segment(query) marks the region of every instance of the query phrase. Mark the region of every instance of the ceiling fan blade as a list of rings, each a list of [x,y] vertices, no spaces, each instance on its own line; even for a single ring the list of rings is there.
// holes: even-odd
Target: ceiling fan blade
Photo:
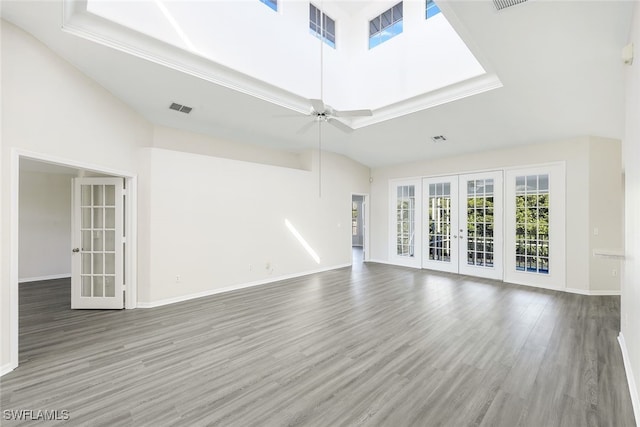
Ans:
[[[321,113],[325,112],[326,108],[326,107],[323,101],[319,99],[310,99],[309,102],[311,103],[312,107],[315,112]]]
[[[301,127],[296,133],[296,134],[300,135],[307,132],[311,127],[313,127],[316,121],[314,120],[310,120],[310,121]]]
[[[328,122],[337,128],[346,133],[350,133],[353,132],[353,129],[339,120],[332,117],[331,117],[327,119]]]
[[[298,118],[308,116],[306,117],[311,117],[311,115],[307,114],[303,114],[297,113],[299,114],[283,114],[271,115],[272,118]]]
[[[333,111],[333,115],[337,117],[352,117],[367,116],[371,116],[373,115],[372,110],[364,109],[362,110],[349,110],[341,111],[335,110]]]

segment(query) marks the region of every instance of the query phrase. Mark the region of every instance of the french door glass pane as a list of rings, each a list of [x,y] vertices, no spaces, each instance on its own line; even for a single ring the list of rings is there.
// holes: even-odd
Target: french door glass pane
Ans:
[[[82,208],[81,212],[81,226],[83,229],[87,229],[91,228],[92,221],[91,220],[91,208]]]
[[[104,186],[102,185],[94,185],[93,188],[93,206],[104,206],[104,190],[103,192]]]
[[[115,206],[115,186],[113,185],[106,185],[104,186],[105,194],[105,206]]]
[[[91,231],[89,230],[83,230],[82,232],[81,230],[82,242],[82,250],[85,251],[90,251],[92,247],[91,240]]]
[[[113,276],[105,276],[105,283],[104,281],[105,289],[105,297],[114,297],[115,295],[115,277]]]
[[[81,188],[81,206],[91,206],[91,185],[82,185]]]
[[[94,253],[93,256],[93,273],[96,274],[102,274],[103,272],[103,259],[104,257],[102,253]]]
[[[515,215],[516,248],[515,254],[516,260],[516,270],[534,273],[549,274],[549,174],[542,175],[516,176],[516,195],[515,199],[516,205]]]
[[[450,182],[429,184],[429,188],[427,221],[428,227],[428,260],[451,262],[451,205],[451,193]]]
[[[94,276],[93,279],[93,296],[96,297],[102,297],[103,295],[103,277],[101,276]]]
[[[107,274],[115,274],[115,254],[113,253],[106,253],[105,256],[105,268],[104,266],[105,271],[103,271]]]
[[[494,180],[492,179],[486,179],[468,180],[467,185],[467,264],[470,265],[484,267],[494,267]]]
[[[111,230],[107,230],[106,232],[105,230],[105,251],[115,251],[115,231]]]
[[[94,208],[93,211],[93,227],[99,229],[103,228],[103,208]]]
[[[93,231],[93,251],[103,251],[103,231],[97,230],[98,231]]]
[[[91,276],[81,276],[81,296],[86,297],[91,297]]]
[[[104,213],[104,222],[105,228],[110,229],[114,229],[115,227],[115,208],[105,208]]]

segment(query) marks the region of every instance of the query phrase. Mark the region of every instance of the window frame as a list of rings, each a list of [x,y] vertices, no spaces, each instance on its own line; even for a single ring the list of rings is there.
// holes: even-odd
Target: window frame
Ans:
[[[429,19],[441,13],[441,9],[440,8],[434,0],[425,0],[425,19]]]
[[[533,286],[550,289],[566,289],[566,195],[565,162],[530,167],[505,169],[505,239],[504,262],[505,270],[504,281],[512,283]],[[517,205],[516,178],[520,176],[534,176],[537,175],[549,175],[548,188],[548,257],[549,261],[547,273],[534,272],[527,269],[521,270],[517,269],[517,248],[516,217]]]
[[[332,48],[336,49],[336,30],[337,26],[335,20],[329,16],[317,6],[310,2],[309,5],[309,33],[320,39]],[[315,15],[315,20],[319,17],[321,21],[320,26],[317,21],[313,21],[311,17],[312,13]],[[328,31],[328,21],[331,21],[333,28],[333,32]]]
[[[369,31],[368,43],[369,49],[371,49],[403,33],[404,9],[403,1],[400,1],[368,21]],[[390,20],[388,24],[383,24],[383,17],[388,13],[390,13]],[[401,16],[397,19],[394,12],[399,5]],[[378,23],[378,26],[375,32],[372,33],[372,26],[377,19]]]
[[[259,0],[260,2],[264,4],[272,10],[276,12],[278,12],[279,8],[278,0]]]

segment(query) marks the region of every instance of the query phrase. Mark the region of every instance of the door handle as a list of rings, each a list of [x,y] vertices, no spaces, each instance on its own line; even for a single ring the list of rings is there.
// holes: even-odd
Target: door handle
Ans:
[[[79,248],[73,248],[72,251],[73,253],[77,253],[81,251],[80,250]]]

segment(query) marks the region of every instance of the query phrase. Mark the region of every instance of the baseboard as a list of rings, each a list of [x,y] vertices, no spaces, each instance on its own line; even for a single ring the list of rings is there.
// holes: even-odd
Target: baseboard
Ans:
[[[388,265],[392,266],[409,268],[416,269],[421,269],[421,267],[410,266],[391,262],[386,260],[372,259],[367,259],[369,260],[365,260],[365,262],[376,263]]]
[[[640,421],[640,402],[638,394],[638,390],[635,381],[625,340],[621,331],[618,337],[618,341],[621,349],[625,371],[630,393],[632,404],[636,422]]]
[[[396,265],[389,262],[390,261],[375,259],[370,259],[365,262],[367,262],[376,263],[390,265]]]
[[[353,264],[342,264],[320,269],[291,274],[272,277],[256,281],[228,286],[228,287],[212,289],[201,292],[150,302],[137,302],[137,308],[153,308],[203,297],[229,292],[238,290],[272,283],[280,281],[309,275],[341,268],[349,267]]]
[[[620,290],[588,290],[569,288],[565,288],[564,291],[571,293],[590,296],[620,296],[621,294]]]
[[[18,366],[11,363],[9,363],[2,366],[0,366],[0,377],[13,371],[13,370]]]
[[[18,281],[19,284],[39,281],[52,280],[70,278],[72,274],[68,273],[64,273],[62,274],[50,275],[37,277],[21,278]]]

